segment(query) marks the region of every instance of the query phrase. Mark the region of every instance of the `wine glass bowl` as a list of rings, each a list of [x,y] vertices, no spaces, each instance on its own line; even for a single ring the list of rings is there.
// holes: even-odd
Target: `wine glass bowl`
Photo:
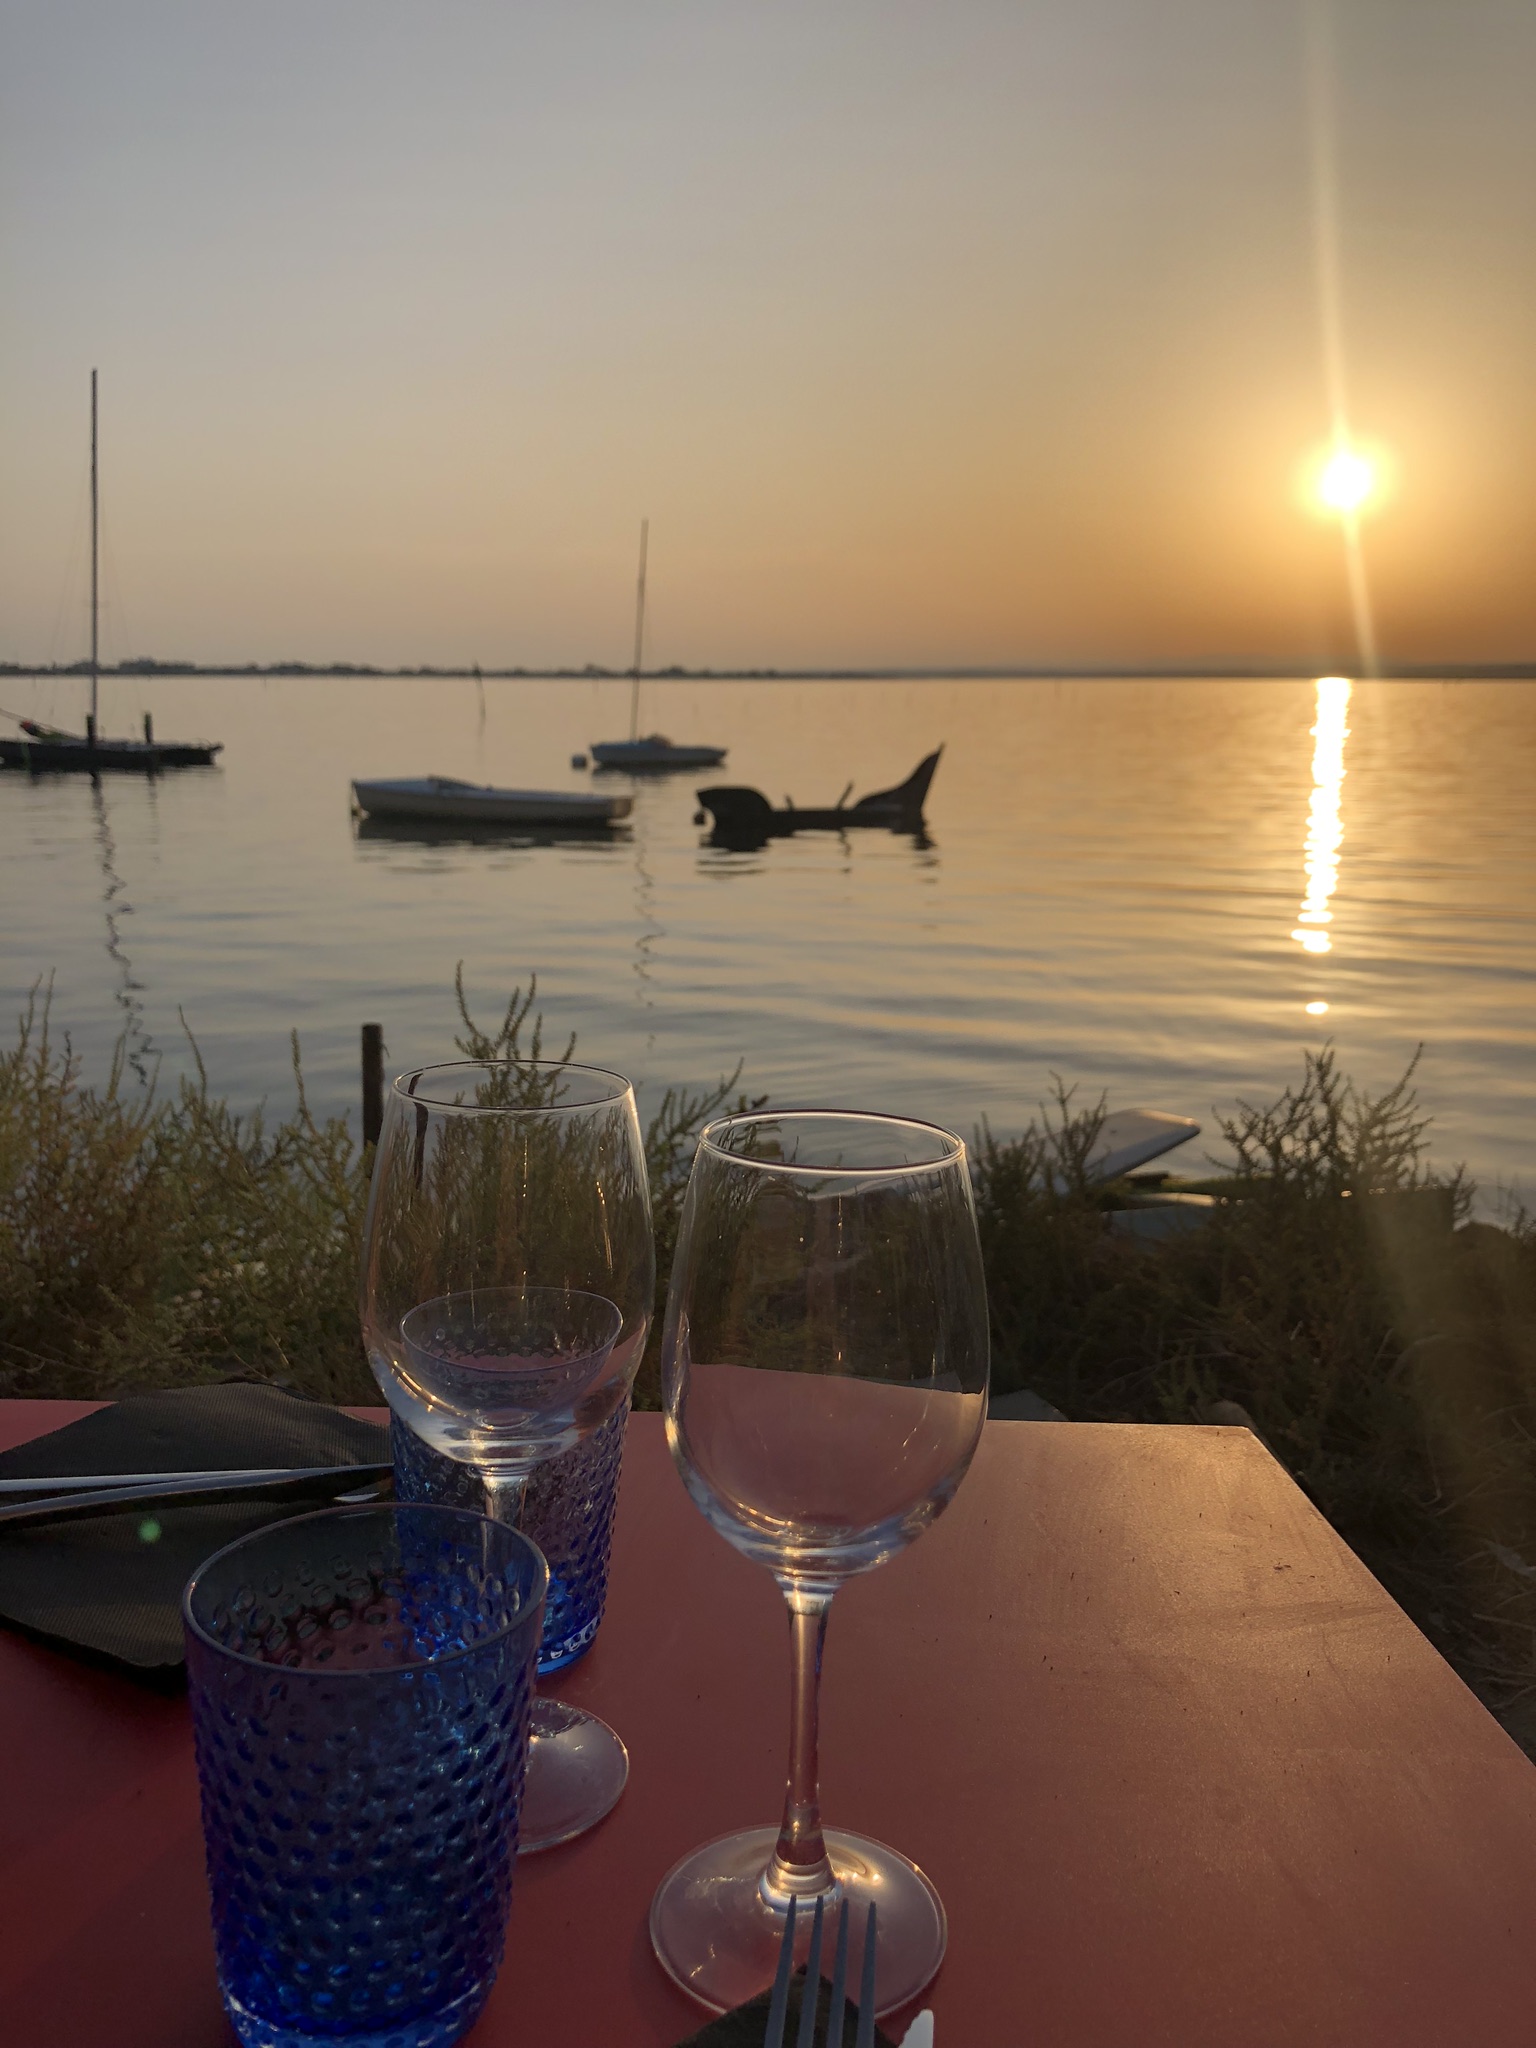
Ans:
[[[640,1364],[653,1306],[655,1267],[644,1151],[632,1089],[622,1076],[565,1062],[465,1062],[420,1069],[393,1081],[376,1150],[364,1236],[361,1303],[364,1338],[374,1376],[394,1406],[402,1319],[429,1300],[493,1288],[545,1288],[595,1294],[617,1305],[623,1321],[610,1358],[618,1402]]]
[[[622,1379],[613,1385],[609,1364],[623,1325],[622,1311],[604,1297],[572,1289],[490,1287],[451,1293],[417,1305],[401,1319],[398,1358],[392,1376],[398,1407],[405,1407],[415,1432],[446,1455],[522,1479],[544,1458],[565,1452],[606,1420],[628,1391]]]
[[[916,1994],[939,1966],[947,1937],[942,1906],[928,1879],[900,1853],[862,1836],[822,1830],[816,1782],[817,1687],[828,1606],[842,1580],[881,1564],[919,1536],[951,1500],[973,1457],[986,1411],[988,1318],[968,1160],[958,1137],[909,1119],[804,1111],[725,1118],[702,1133],[684,1205],[662,1348],[668,1442],[688,1493],[719,1534],[774,1574],[789,1605],[795,1706],[784,1816],[779,1828],[750,1829],[697,1850],[664,1879],[651,1910],[652,1941],[666,1970],[704,2002],[722,2009],[748,1998],[770,1980],[790,1899],[849,1896],[857,1912],[878,1899],[877,2008],[885,2012]]]

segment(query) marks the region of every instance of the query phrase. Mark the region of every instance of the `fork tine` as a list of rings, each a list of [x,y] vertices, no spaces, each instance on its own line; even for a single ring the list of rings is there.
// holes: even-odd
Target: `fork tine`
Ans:
[[[875,1975],[877,1920],[875,1903],[871,1902],[868,1911],[862,1967],[858,2025],[853,2048],[874,2048],[875,2030]]]
[[[821,1957],[823,1934],[824,1897],[817,1897],[811,1940],[801,2001],[800,2020],[796,2038],[796,2048],[814,2048],[821,1976]]]
[[[843,2048],[848,1954],[849,1901],[845,1896],[840,1907],[834,1969],[831,1987],[827,2027],[824,2048]]]
[[[790,1978],[792,1973],[796,1916],[796,1902],[792,1897],[789,1907],[778,1960],[762,2048],[783,2048]]]

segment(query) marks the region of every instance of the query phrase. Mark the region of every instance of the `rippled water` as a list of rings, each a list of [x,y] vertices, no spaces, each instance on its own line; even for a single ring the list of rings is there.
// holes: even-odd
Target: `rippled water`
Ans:
[[[6,860],[3,989],[13,1008],[36,977],[56,973],[55,1013],[97,1072],[125,1024],[142,1056],[185,1065],[178,1006],[195,1032],[213,1086],[242,1102],[292,1103],[286,1033],[297,1026],[313,1105],[355,1108],[359,1024],[382,1020],[394,1067],[443,1056],[452,1043],[455,963],[483,1017],[535,969],[551,1034],[576,1029],[581,1054],[632,1073],[650,1101],[667,1082],[706,1083],[744,1059],[744,1084],[777,1100],[905,1110],[968,1130],[983,1113],[1003,1130],[1020,1124],[1058,1073],[1116,1101],[1208,1116],[1241,1095],[1269,1097],[1299,1071],[1301,1049],[1332,1035],[1349,1070],[1373,1086],[1393,1079],[1422,1040],[1421,1093],[1436,1116],[1436,1156],[1466,1159],[1485,1183],[1536,1174],[1536,684],[1357,684],[1346,698],[1310,681],[660,683],[647,687],[646,725],[731,748],[725,772],[638,784],[632,831],[609,845],[430,844],[361,835],[349,814],[350,777],[438,772],[520,785],[591,786],[569,755],[628,726],[625,684],[382,680],[240,679],[104,685],[106,725],[124,731],[148,707],[161,735],[221,737],[224,766],[146,781],[0,778],[0,848]],[[708,849],[691,821],[696,780],[735,779],[808,804],[894,782],[942,741],[925,846],[887,834],[805,835],[746,855]],[[9,705],[73,721],[75,686],[7,683]]]

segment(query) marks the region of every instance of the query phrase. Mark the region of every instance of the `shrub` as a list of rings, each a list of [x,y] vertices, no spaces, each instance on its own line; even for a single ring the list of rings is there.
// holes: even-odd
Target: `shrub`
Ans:
[[[243,1117],[209,1094],[203,1065],[167,1099],[128,1078],[121,1053],[98,1090],[82,1085],[79,1061],[67,1038],[53,1036],[47,996],[28,1003],[14,1047],[0,1055],[0,1395],[97,1398],[144,1386],[194,1384],[240,1374],[333,1402],[377,1402],[358,1334],[357,1273],[371,1159],[340,1117],[317,1123],[305,1096],[297,1033],[291,1041],[298,1106],[291,1117],[270,1126],[260,1110]],[[740,1071],[707,1089],[669,1089],[644,1130],[658,1245],[658,1310],[637,1394],[654,1406],[661,1306],[697,1131],[725,1106],[753,1107],[735,1091]],[[536,981],[513,993],[495,1029],[481,1029],[468,1010],[461,969],[455,981],[459,1054],[470,1059],[536,1059],[543,1056],[543,1018],[535,1011]],[[572,1057],[574,1034],[554,1057]]]
[[[344,1118],[316,1124],[305,1101],[296,1035],[292,1047],[299,1102],[294,1116],[269,1129],[260,1111],[242,1118],[209,1094],[202,1066],[167,1099],[126,1079],[120,1056],[99,1090],[81,1086],[79,1062],[68,1040],[54,1039],[46,998],[23,1013],[16,1046],[0,1056],[0,1393],[92,1398],[132,1389],[251,1374],[335,1402],[371,1398],[357,1337],[356,1276],[366,1177]]]

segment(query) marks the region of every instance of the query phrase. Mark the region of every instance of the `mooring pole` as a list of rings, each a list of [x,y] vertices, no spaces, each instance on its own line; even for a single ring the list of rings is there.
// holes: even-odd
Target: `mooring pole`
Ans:
[[[91,430],[90,481],[90,524],[91,528],[90,665],[91,703],[87,728],[88,744],[94,750],[98,733],[99,648],[99,517],[97,421],[97,371],[93,368],[91,375],[90,424]]]
[[[384,1079],[384,1044],[382,1026],[376,1023],[364,1023],[361,1030],[362,1070],[362,1133],[364,1146],[377,1145],[382,1123]]]
[[[637,584],[634,650],[632,673],[630,741],[633,745],[638,737],[640,679],[642,670],[648,536],[648,519],[642,520]]]

